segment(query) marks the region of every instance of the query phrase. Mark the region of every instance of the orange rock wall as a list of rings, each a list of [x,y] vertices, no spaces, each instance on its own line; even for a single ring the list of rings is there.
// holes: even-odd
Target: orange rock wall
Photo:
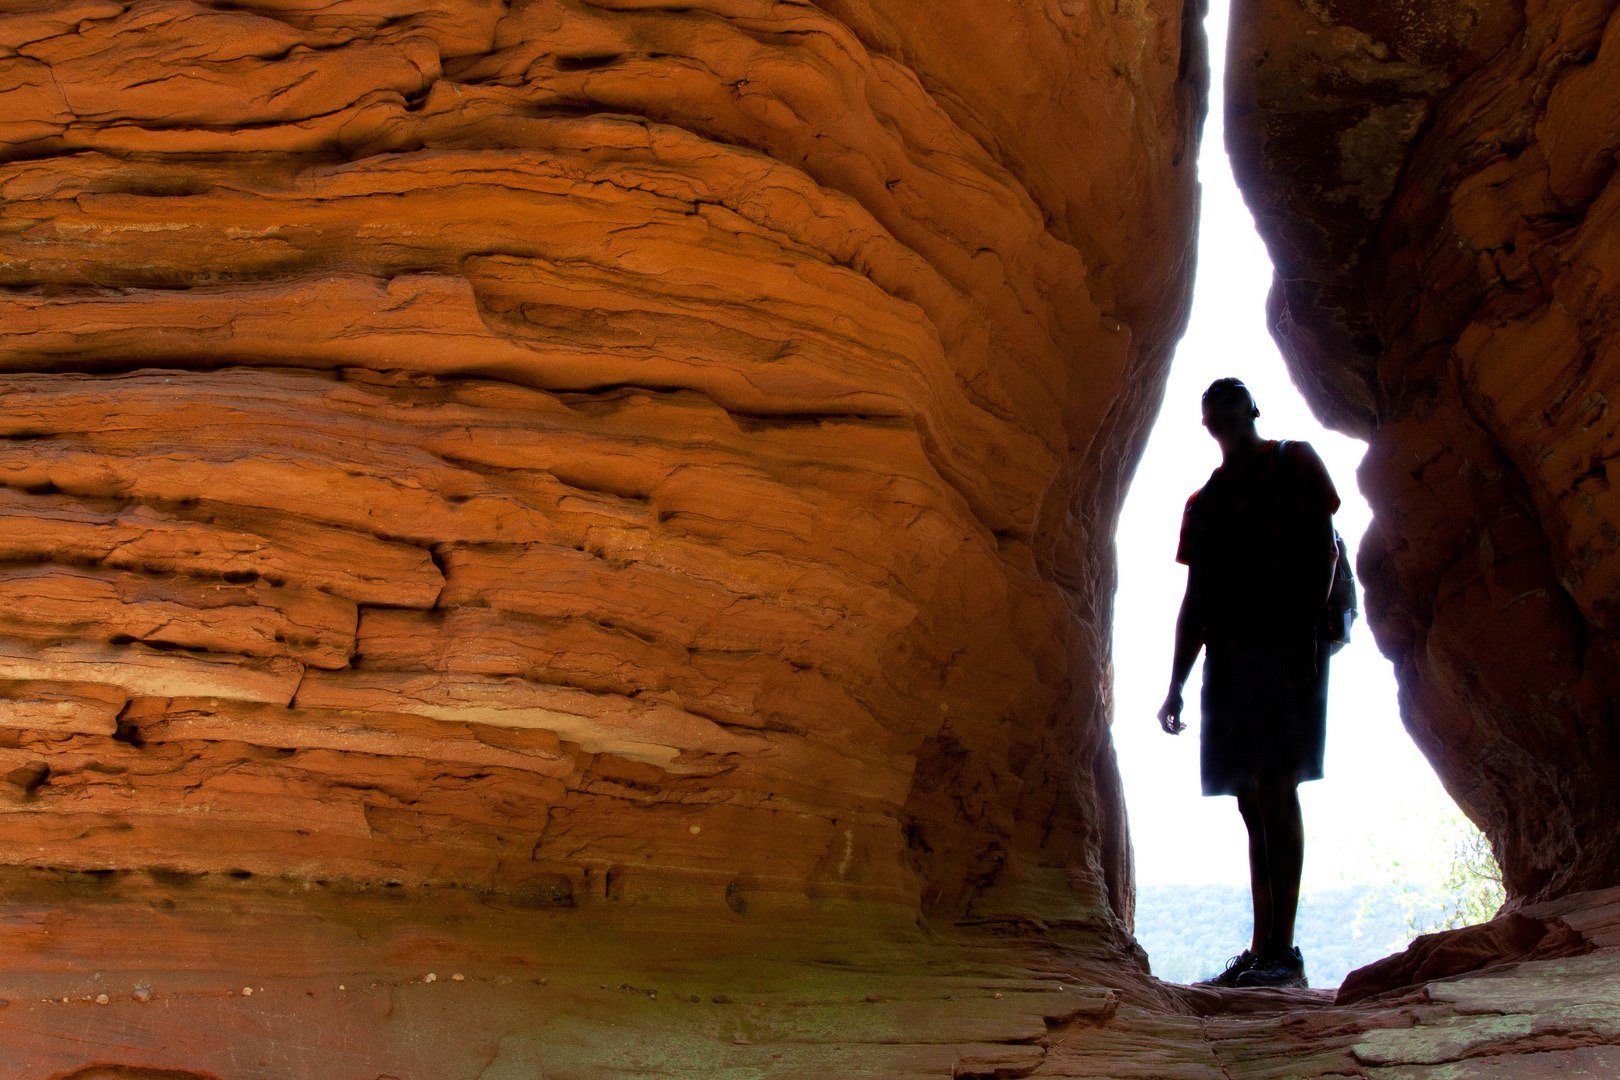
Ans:
[[[1613,708],[1620,680],[1620,506],[1610,472],[1620,452],[1620,415],[1610,408],[1620,386],[1620,286],[1620,6],[1611,0],[1441,0],[1256,1],[1238,6],[1228,65],[1229,148],[1278,270],[1270,307],[1274,332],[1318,413],[1372,442],[1360,480],[1378,515],[1358,558],[1377,641],[1397,666],[1406,723],[1454,796],[1492,837],[1513,897],[1525,900],[1620,883],[1620,732]]]
[[[1107,727],[1112,524],[1187,307],[1204,66],[1195,10],[1167,0],[1117,5],[969,0],[612,2],[56,0],[0,10],[0,794],[0,862],[84,869],[139,868],[470,885],[563,905],[648,896],[747,911],[751,903],[982,916],[1038,914],[1111,928],[1130,917],[1129,851]]]

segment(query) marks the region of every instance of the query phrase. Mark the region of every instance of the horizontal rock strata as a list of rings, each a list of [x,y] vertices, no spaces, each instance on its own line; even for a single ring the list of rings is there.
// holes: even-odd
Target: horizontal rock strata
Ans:
[[[554,906],[643,897],[689,901],[720,918],[861,903],[901,918],[1039,914],[1113,932],[1130,920],[1129,850],[1106,724],[1112,522],[1186,308],[1202,67],[1201,34],[1182,4],[886,3],[283,2],[74,0],[10,6],[0,18],[0,798],[0,861],[88,870],[222,871],[490,888]]]
[[[1620,506],[1610,482],[1620,423],[1608,405],[1620,384],[1620,354],[1612,331],[1620,314],[1620,185],[1614,178],[1620,139],[1620,15],[1612,0],[1565,0],[1529,6],[1491,0],[1420,4],[1391,0],[1325,5],[1265,0],[1240,9],[1229,62],[1229,140],[1236,168],[1277,267],[1270,314],[1297,381],[1327,419],[1372,441],[1360,481],[1378,516],[1358,559],[1379,646],[1395,661],[1407,724],[1455,798],[1492,837],[1514,903],[1620,884],[1620,740],[1612,706],[1620,686]]]

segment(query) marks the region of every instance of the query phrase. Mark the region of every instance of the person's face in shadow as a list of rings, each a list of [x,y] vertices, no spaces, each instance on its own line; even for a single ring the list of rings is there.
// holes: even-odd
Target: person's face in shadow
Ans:
[[[1246,394],[1229,392],[1215,395],[1204,404],[1202,423],[1225,451],[1258,439],[1255,429],[1255,421],[1260,413]]]

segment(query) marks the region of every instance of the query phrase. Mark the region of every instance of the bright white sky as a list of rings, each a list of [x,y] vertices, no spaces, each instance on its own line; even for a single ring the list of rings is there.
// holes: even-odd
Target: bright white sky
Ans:
[[[1114,636],[1116,687],[1114,734],[1124,781],[1139,881],[1143,884],[1247,883],[1246,841],[1234,798],[1200,796],[1196,708],[1202,667],[1195,667],[1187,692],[1189,730],[1174,738],[1160,732],[1154,715],[1167,689],[1174,623],[1186,576],[1173,556],[1183,503],[1219,462],[1218,447],[1199,424],[1201,392],[1213,379],[1234,374],[1246,381],[1258,401],[1262,436],[1309,440],[1323,457],[1345,502],[1335,521],[1353,554],[1371,515],[1354,477],[1366,444],[1322,428],[1295,389],[1265,325],[1265,302],[1272,266],[1234,183],[1223,145],[1221,88],[1226,29],[1225,4],[1214,3],[1207,24],[1211,41],[1213,90],[1200,163],[1203,198],[1198,270],[1190,328],[1176,353],[1163,408],[1126,503],[1118,537],[1120,576]],[[1331,667],[1326,779],[1300,786],[1308,833],[1306,887],[1328,887],[1378,874],[1371,862],[1421,868],[1435,861],[1432,822],[1452,806],[1432,771],[1401,726],[1391,665],[1379,654],[1365,625],[1358,625]]]

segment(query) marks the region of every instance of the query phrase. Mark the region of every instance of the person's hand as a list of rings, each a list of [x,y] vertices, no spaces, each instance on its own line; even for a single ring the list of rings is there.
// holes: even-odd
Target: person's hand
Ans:
[[[1171,735],[1176,735],[1185,730],[1185,725],[1181,719],[1184,704],[1182,692],[1178,689],[1171,688],[1163,704],[1158,712],[1158,717],[1162,730]]]

